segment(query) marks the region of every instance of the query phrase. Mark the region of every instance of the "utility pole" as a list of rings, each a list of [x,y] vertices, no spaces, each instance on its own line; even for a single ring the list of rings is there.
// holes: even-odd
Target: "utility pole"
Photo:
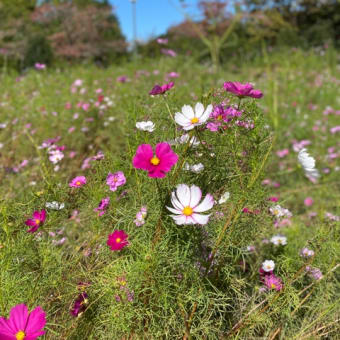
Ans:
[[[135,61],[137,57],[137,31],[136,14],[136,1],[138,0],[130,0],[130,1],[132,5],[132,15],[133,33],[133,54]]]

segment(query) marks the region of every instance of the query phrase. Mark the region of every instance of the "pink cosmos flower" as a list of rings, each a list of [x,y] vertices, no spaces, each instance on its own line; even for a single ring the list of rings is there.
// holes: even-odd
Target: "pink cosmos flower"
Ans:
[[[42,63],[35,63],[35,68],[38,70],[42,70],[46,69],[46,65]]]
[[[113,233],[108,236],[107,244],[111,249],[113,251],[121,250],[122,249],[128,245],[129,243],[127,240],[128,236],[125,232],[124,230],[115,230]]]
[[[134,167],[137,169],[140,169],[148,171],[148,177],[161,178],[165,177],[165,174],[170,171],[173,166],[177,163],[178,159],[178,154],[174,153],[169,144],[165,142],[163,142],[156,145],[155,152],[155,156],[151,145],[147,144],[143,144],[138,147],[135,155],[132,162]]]
[[[46,321],[46,314],[39,305],[33,310],[29,313],[26,304],[19,304],[11,309],[9,319],[5,319],[4,317],[0,317],[0,340],[34,340],[44,334],[43,328],[45,327]]]
[[[283,287],[282,282],[280,278],[275,276],[274,274],[269,274],[271,275],[265,275],[264,278],[264,283],[268,289],[275,289],[276,291],[280,291]]]
[[[40,226],[45,222],[46,218],[46,211],[44,210],[40,210],[42,211],[34,211],[33,215],[33,219],[27,219],[25,222],[26,225],[31,227],[27,232],[33,233],[33,232],[37,231]]]
[[[86,184],[86,177],[84,176],[78,176],[73,179],[72,180],[69,184],[70,187],[80,187]]]
[[[126,182],[126,178],[123,172],[121,171],[117,171],[119,172],[113,173],[115,174],[109,173],[106,179],[107,186],[108,184],[109,186],[111,191],[116,191],[118,187],[124,185]]]
[[[104,215],[105,212],[109,204],[110,200],[110,198],[109,197],[105,197],[105,198],[101,200],[97,208],[94,209],[94,211],[98,212],[98,216],[100,216]]]
[[[214,199],[211,194],[207,194],[201,203],[200,202],[202,196],[202,192],[200,188],[194,185],[190,187],[185,184],[179,184],[177,187],[175,192],[172,192],[171,201],[173,207],[168,207],[166,208],[175,215],[170,215],[173,219],[177,225],[181,225],[196,224],[204,225],[208,223],[210,214],[209,215],[199,214],[209,210],[213,207],[214,203]]]
[[[116,79],[117,82],[124,83],[128,81],[129,81],[128,77],[123,75],[124,76],[118,76]]]
[[[166,38],[158,38],[157,41],[158,44],[167,44],[168,43],[168,39]]]
[[[311,197],[307,197],[304,201],[305,206],[309,207],[313,205],[314,201],[313,200]]]
[[[330,129],[330,131],[333,135],[334,134],[338,132],[340,132],[340,125],[338,126],[336,126]]]
[[[170,82],[170,83],[165,84],[161,86],[157,84],[155,85],[149,93],[151,95],[156,95],[163,94],[170,90],[174,85],[174,82]]]
[[[284,149],[282,150],[278,150],[276,153],[278,157],[282,158],[289,154],[289,150],[288,149]]]
[[[243,84],[239,82],[225,82],[223,86],[227,92],[230,92],[241,98],[248,97],[257,98],[261,98],[264,94],[259,90],[254,89],[252,84],[248,83]]]
[[[161,53],[163,53],[165,55],[172,57],[176,57],[177,55],[177,54],[174,50],[170,49],[163,49],[165,48],[161,49]]]

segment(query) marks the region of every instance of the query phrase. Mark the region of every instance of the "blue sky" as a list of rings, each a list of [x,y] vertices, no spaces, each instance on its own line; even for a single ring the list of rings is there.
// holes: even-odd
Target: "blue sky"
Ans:
[[[180,23],[184,17],[181,11],[180,2],[179,0],[136,0],[137,22],[137,35],[138,39],[145,40],[154,35],[155,36],[164,33],[172,25]],[[122,30],[127,39],[131,41],[133,36],[132,21],[132,12],[130,0],[110,0],[110,3],[115,7],[115,11],[118,16]],[[197,4],[199,0],[188,0],[184,1],[190,6],[186,9],[194,15],[198,13],[196,4]]]

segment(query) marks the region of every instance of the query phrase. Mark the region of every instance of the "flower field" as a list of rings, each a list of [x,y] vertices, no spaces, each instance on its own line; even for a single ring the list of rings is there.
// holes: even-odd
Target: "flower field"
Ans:
[[[0,340],[69,339],[337,339],[339,332],[340,304],[339,273],[340,243],[340,81],[339,54],[331,47],[323,50],[271,52],[246,63],[230,60],[216,75],[210,66],[196,63],[188,57],[162,58],[155,62],[138,62],[103,68],[92,66],[78,66],[55,69],[39,67],[22,75],[2,73],[0,79]]]

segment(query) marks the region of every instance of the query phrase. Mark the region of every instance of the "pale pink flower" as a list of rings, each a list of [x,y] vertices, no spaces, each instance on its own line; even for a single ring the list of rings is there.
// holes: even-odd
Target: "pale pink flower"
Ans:
[[[174,220],[176,224],[180,225],[195,224],[199,224],[204,225],[208,223],[210,214],[209,215],[199,214],[209,210],[213,207],[214,203],[214,199],[212,195],[207,194],[203,201],[200,203],[202,197],[202,193],[200,188],[194,185],[190,187],[185,184],[178,184],[176,191],[172,192],[171,201],[173,207],[167,207],[167,209],[175,215],[170,215]]]

